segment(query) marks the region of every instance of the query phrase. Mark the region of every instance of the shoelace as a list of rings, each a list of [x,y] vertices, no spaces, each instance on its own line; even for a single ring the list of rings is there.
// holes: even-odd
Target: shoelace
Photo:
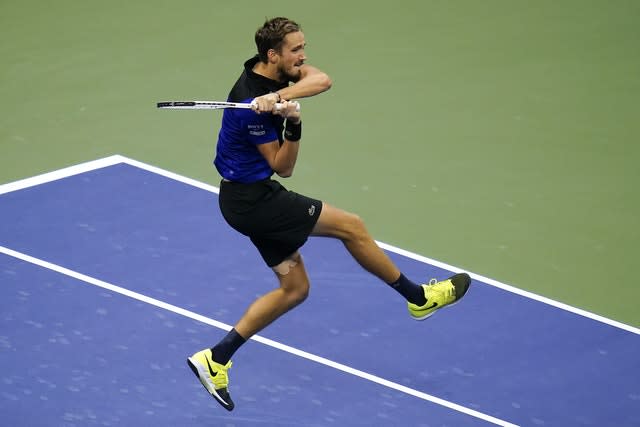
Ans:
[[[221,369],[213,379],[214,384],[217,389],[220,388],[226,388],[228,385],[228,380],[226,371],[223,371]]]
[[[450,285],[444,281],[440,283],[434,278],[429,281],[429,286],[431,287],[432,291],[436,292],[445,298],[445,300],[449,300],[451,298],[455,299],[455,288],[452,284]]]
[[[216,388],[226,388],[228,385],[228,369],[232,366],[230,361],[226,366],[218,364],[216,365],[221,366],[216,373],[215,377],[211,377]]]

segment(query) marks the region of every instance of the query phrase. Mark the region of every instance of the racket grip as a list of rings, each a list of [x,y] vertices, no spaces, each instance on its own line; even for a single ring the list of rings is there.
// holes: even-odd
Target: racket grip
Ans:
[[[281,103],[276,103],[275,106],[275,110],[278,111],[279,111],[283,108],[283,104]],[[252,109],[254,109],[254,110],[258,108],[258,105],[256,101],[255,100],[250,103]],[[291,101],[295,104],[296,104],[296,112],[299,112],[300,110],[300,104],[297,102],[295,101]]]

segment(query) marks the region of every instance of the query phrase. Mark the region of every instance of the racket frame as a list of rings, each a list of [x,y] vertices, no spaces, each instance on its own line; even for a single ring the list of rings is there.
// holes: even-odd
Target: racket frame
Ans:
[[[157,102],[157,108],[162,109],[225,109],[229,108],[246,109],[256,109],[258,104],[254,101],[250,103],[241,103],[218,101],[165,101],[163,102]],[[279,110],[283,108],[283,103],[275,103],[275,109]],[[300,104],[296,102],[297,106],[295,110],[300,111]]]

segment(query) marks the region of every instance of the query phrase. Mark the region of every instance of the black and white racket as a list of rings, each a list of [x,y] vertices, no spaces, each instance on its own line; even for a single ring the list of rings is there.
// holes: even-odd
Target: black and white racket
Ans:
[[[253,102],[249,103],[241,103],[217,101],[169,101],[165,102],[157,102],[157,108],[162,109],[225,109],[230,108],[253,109],[257,109],[257,103]],[[276,110],[280,110],[284,105],[278,102],[275,106]],[[300,111],[300,104],[297,103],[296,111]]]

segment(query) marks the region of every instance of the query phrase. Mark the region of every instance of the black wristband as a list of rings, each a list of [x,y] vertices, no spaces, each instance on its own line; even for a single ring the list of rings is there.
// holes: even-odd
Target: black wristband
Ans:
[[[301,121],[296,124],[292,123],[289,119],[286,122],[284,135],[286,140],[293,142],[297,142],[301,139],[301,135],[302,125]]]

